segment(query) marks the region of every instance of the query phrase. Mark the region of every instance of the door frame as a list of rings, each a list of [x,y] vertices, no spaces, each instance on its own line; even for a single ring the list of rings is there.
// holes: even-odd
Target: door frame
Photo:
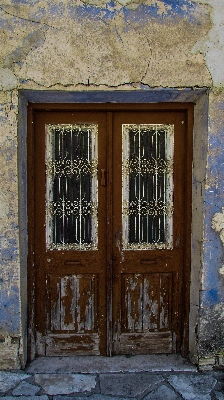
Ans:
[[[178,103],[162,103],[152,104],[148,103],[138,104],[134,103],[122,104],[107,103],[103,104],[95,103],[67,103],[63,104],[33,103],[28,103],[28,124],[27,147],[27,177],[28,191],[27,196],[28,218],[28,287],[33,289],[28,292],[28,319],[29,323],[28,328],[28,355],[29,361],[35,357],[34,341],[35,329],[35,313],[31,310],[35,310],[35,282],[33,248],[34,238],[34,225],[32,216],[34,208],[33,161],[34,157],[33,136],[33,115],[36,110],[49,110],[77,111],[100,110],[108,113],[107,126],[109,132],[107,144],[108,152],[108,161],[107,170],[112,167],[112,111],[135,111],[139,110],[144,111],[176,111],[180,110],[185,112],[186,116],[187,125],[186,129],[187,133],[186,144],[187,148],[185,182],[186,193],[184,205],[186,222],[184,258],[183,281],[184,283],[182,297],[183,306],[182,341],[182,347],[181,352],[182,356],[188,356],[189,350],[189,322],[190,300],[190,281],[191,259],[191,230],[192,190],[192,161],[193,147],[192,143],[193,133],[193,109],[194,107],[192,103]],[[108,300],[107,309],[107,355],[111,355],[112,333],[112,231],[108,231],[107,257],[107,296]],[[108,221],[107,227],[112,224],[112,175],[107,180],[107,191],[108,201],[107,205]]]

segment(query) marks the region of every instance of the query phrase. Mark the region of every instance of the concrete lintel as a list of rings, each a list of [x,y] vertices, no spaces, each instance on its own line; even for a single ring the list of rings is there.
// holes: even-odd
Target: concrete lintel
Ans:
[[[139,90],[123,91],[118,90],[114,91],[102,91],[98,90],[94,91],[81,91],[73,92],[66,91],[24,90],[19,90],[20,98],[25,98],[28,102],[39,103],[104,103],[108,102],[127,103],[141,103],[174,102],[191,102],[196,103],[201,96],[207,93],[208,89],[206,88],[194,88],[172,89],[163,88],[151,89],[143,87],[145,88],[139,92]]]

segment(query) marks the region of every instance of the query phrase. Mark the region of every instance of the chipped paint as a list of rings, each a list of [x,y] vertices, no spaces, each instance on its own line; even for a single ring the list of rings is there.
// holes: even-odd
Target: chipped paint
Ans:
[[[209,357],[214,357],[217,355],[224,355],[224,311],[223,313],[224,307],[224,303],[220,303],[212,307],[205,307],[202,312],[200,324],[201,326],[199,337],[199,343],[200,359],[202,359],[202,364],[204,358]]]
[[[213,216],[212,223],[212,227],[215,231],[219,233],[221,241],[223,241],[222,242],[224,246],[224,208],[223,206],[222,211],[223,212],[217,213]]]
[[[61,277],[56,277],[57,283],[55,292],[55,278],[51,278],[49,285],[49,292],[51,308],[50,312],[51,324],[50,329],[54,331],[65,331],[69,330],[74,333],[84,333],[95,330],[95,297],[94,293],[96,289],[95,284],[95,276],[84,275],[72,275]]]
[[[43,0],[2,0],[0,8],[0,36],[3,42],[0,59],[0,180],[1,184],[0,203],[0,332],[1,368],[17,368],[24,365],[26,333],[26,294],[24,290],[26,282],[19,238],[21,231],[18,202],[21,189],[18,185],[18,166],[27,158],[24,154],[22,162],[18,157],[18,89],[59,90],[69,91],[142,90],[142,93],[151,88],[160,88],[161,92],[166,88],[210,88],[207,126],[208,130],[208,142],[198,140],[198,126],[195,130],[194,152],[206,160],[206,166],[197,166],[197,156],[194,160],[194,188],[195,192],[192,255],[193,278],[192,283],[192,305],[191,314],[200,312],[197,318],[198,339],[194,336],[195,326],[191,329],[194,351],[193,358],[204,365],[224,351],[224,325],[222,309],[224,302],[223,280],[224,272],[223,246],[224,242],[223,208],[224,178],[224,66],[223,62],[224,46],[224,25],[223,21],[224,3],[220,0],[119,0],[115,2],[104,0],[51,1]],[[82,307],[78,283],[71,278],[66,279],[61,287],[58,281],[58,301],[52,305],[52,315],[56,330],[62,322],[54,319],[56,312],[64,318],[64,329],[71,328],[75,322],[79,331],[93,329],[94,304],[96,300],[94,290],[87,289]],[[156,301],[146,278],[141,284],[141,293],[144,299],[144,305],[137,299],[132,303],[131,295],[138,287],[136,281],[129,281],[129,288],[125,300],[128,305],[128,330],[140,325],[140,315],[144,307],[143,325],[148,328],[156,326],[158,317],[162,327],[168,327],[167,293]],[[119,253],[123,256],[121,247],[122,239],[119,233],[115,239]],[[99,339],[96,335],[92,340],[97,355]],[[74,295],[70,305],[66,306],[66,297],[69,293]],[[200,253],[199,261],[194,261],[194,252]],[[22,184],[25,188],[26,175],[23,170]],[[43,352],[43,338],[39,337],[39,345]],[[196,126],[203,116],[197,116]],[[175,100],[175,92],[169,99]],[[166,344],[164,349],[171,348]]]
[[[17,77],[16,77],[10,69],[6,68],[0,68],[0,90],[7,91],[7,90],[11,90],[17,87],[18,83]]]
[[[169,319],[170,313],[170,307],[168,294],[171,289],[171,274],[164,274],[152,273],[150,274],[136,274],[134,275],[124,274],[123,278],[124,282],[123,283],[124,299],[126,310],[126,318],[124,318],[123,325],[124,332],[139,332],[143,333],[166,330],[169,331],[171,324]]]
[[[204,55],[206,64],[211,74],[213,81],[213,85],[216,87],[223,87],[224,83],[224,67],[223,63],[224,41],[224,24],[223,22],[224,4],[221,0],[193,0],[199,4],[204,4],[210,6],[211,11],[210,15],[212,24],[211,28],[207,34],[201,39],[199,39],[192,50],[192,52],[200,52]]]
[[[1,335],[0,333],[0,350],[1,356],[0,365],[0,369],[9,369],[20,368],[21,362],[21,355],[22,351],[21,346],[21,340],[19,336],[17,335],[13,336],[5,335],[7,334]]]
[[[113,87],[141,83],[150,86],[178,87],[189,86],[211,86],[211,77],[204,63],[204,59],[201,51],[192,53],[192,47],[210,31],[210,20],[207,7],[184,2],[164,1],[148,1],[148,3],[131,1],[126,4],[101,2],[81,3],[71,5],[70,1],[65,0],[57,6],[53,6],[53,2],[38,1],[31,8],[28,2],[16,3],[9,0],[3,0],[2,7],[3,20],[8,24],[8,28],[4,32],[4,39],[9,41],[10,45],[8,49],[4,49],[3,60],[4,67],[11,68],[17,79],[27,88],[39,86],[52,87],[86,85],[92,84],[94,86],[104,85]],[[19,24],[25,25],[25,29],[17,33]],[[10,32],[16,26],[16,40]]]

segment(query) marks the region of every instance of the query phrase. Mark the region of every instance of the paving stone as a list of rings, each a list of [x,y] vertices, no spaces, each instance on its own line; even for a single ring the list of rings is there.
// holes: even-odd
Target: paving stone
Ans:
[[[172,390],[168,387],[164,385],[162,385],[157,389],[151,392],[145,397],[144,396],[144,400],[165,400],[163,399],[170,400],[178,400],[182,398],[179,396]]]
[[[38,385],[42,387],[45,392],[50,395],[65,394],[69,394],[82,392],[91,391],[91,389],[95,388],[96,384],[96,375],[74,374],[35,374],[35,381]]]
[[[201,400],[210,400],[211,398],[210,394],[215,385],[217,381],[213,377],[209,375],[194,375],[180,374],[178,375],[173,375],[168,378],[169,383],[180,393],[185,400],[190,400],[194,399]]]
[[[16,396],[22,396],[20,395],[29,396],[34,396],[38,391],[39,393],[40,388],[37,386],[31,384],[25,381],[23,381],[13,390],[12,394]]]
[[[91,396],[87,399],[92,400],[121,400],[121,398],[120,397],[108,396],[100,394],[95,394]],[[130,397],[126,398],[122,397],[122,400],[129,400],[134,399],[134,397]],[[80,400],[82,400],[81,397]]]
[[[216,400],[224,400],[224,393],[223,392],[215,391]]]
[[[61,395],[55,396],[54,395],[53,400],[86,400],[84,399],[93,400],[121,400],[121,397],[117,397],[104,395],[100,394],[95,394],[91,395],[78,397],[60,396]],[[131,400],[136,398],[131,397],[127,397],[129,398],[122,397],[122,400]]]
[[[23,373],[14,373],[2,371],[0,371],[0,393],[4,393],[13,388],[21,381],[30,377],[31,376]]]
[[[40,396],[19,396],[19,399],[17,400],[49,400],[48,396],[46,395],[42,395]],[[3,398],[1,399],[8,400],[15,400],[16,398],[12,396],[6,396]]]
[[[158,383],[164,381],[163,375],[141,374],[136,374],[130,373],[132,374],[110,374],[100,375],[100,381],[101,393],[104,394],[118,396],[123,396],[134,397],[145,392],[149,388]]]

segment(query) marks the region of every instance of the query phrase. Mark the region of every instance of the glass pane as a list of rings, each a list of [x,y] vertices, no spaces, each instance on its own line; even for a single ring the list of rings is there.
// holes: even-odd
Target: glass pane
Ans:
[[[174,132],[174,125],[160,125],[162,124],[150,125],[143,124],[137,125],[132,125],[122,124],[122,152],[123,156],[122,167],[122,198],[123,249],[170,249],[173,245],[172,237],[173,229],[173,166]]]
[[[90,124],[68,125],[62,124],[60,125],[46,125],[46,236],[47,248],[51,250],[92,250],[97,249],[98,235],[97,231],[98,225],[97,211],[98,209],[98,186],[97,175],[98,153],[97,139],[98,135],[98,125],[94,124]]]

